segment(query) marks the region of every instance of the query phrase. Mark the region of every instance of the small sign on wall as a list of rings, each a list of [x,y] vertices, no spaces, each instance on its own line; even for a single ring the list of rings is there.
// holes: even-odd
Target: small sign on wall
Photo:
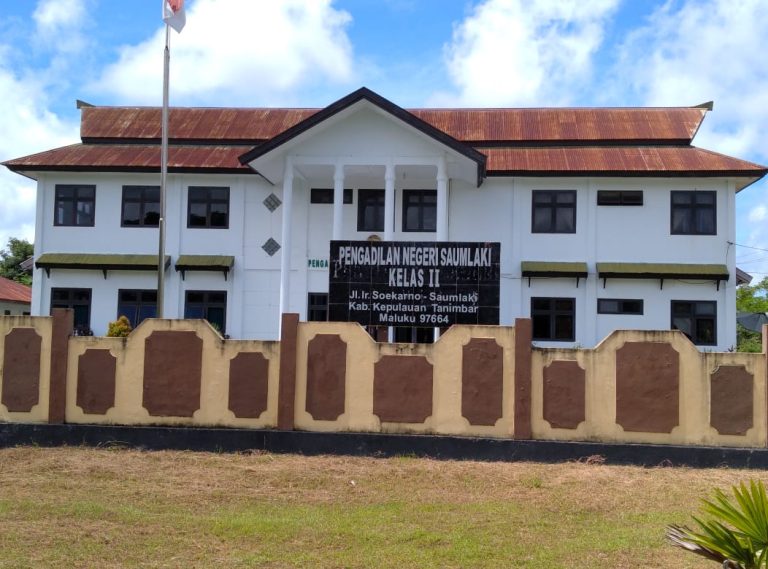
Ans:
[[[498,325],[499,316],[500,244],[469,242],[403,242],[331,241],[329,276],[329,321],[353,321],[364,325],[442,327],[458,324],[479,324]]]

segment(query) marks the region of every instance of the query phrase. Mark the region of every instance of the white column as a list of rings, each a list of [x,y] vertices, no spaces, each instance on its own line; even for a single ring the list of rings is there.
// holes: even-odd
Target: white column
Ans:
[[[344,165],[337,163],[334,169],[334,191],[333,214],[333,240],[340,240],[342,236],[343,201],[344,177]]]
[[[282,314],[288,310],[289,303],[290,281],[291,234],[292,232],[292,201],[294,172],[291,158],[287,156],[286,160],[283,187],[281,255],[280,293],[278,322],[282,323]]]
[[[395,171],[393,163],[389,162],[386,166],[385,173],[385,217],[384,240],[389,241],[394,238],[394,219],[395,197],[394,185],[395,179]]]
[[[437,219],[436,241],[448,241],[448,202],[446,162],[444,157],[440,157],[437,166],[437,206],[436,213]]]

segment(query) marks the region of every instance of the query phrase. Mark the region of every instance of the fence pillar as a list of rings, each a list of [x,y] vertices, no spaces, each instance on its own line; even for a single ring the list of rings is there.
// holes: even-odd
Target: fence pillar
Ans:
[[[52,327],[49,386],[49,408],[48,423],[64,423],[66,416],[66,398],[68,351],[68,342],[73,329],[73,322],[74,318],[72,309],[62,309],[54,308],[52,312]]]
[[[763,324],[761,329],[762,335],[762,353],[764,361],[765,379],[764,377],[765,385],[765,390],[766,406],[765,415],[763,419],[768,430],[768,325]],[[768,439],[766,443],[768,447]]]
[[[516,318],[515,323],[515,350],[514,355],[515,359],[514,374],[514,417],[513,438],[518,439],[528,439],[532,438],[531,415],[532,361],[532,321],[527,318]]]
[[[296,377],[297,337],[299,315],[294,313],[284,313],[281,318],[280,359],[278,396],[278,428],[284,430],[293,430],[295,413]]]

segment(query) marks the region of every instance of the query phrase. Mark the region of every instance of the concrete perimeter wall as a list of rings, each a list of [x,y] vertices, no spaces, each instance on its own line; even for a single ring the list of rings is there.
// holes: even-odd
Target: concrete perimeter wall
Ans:
[[[297,314],[284,314],[280,341],[223,340],[204,320],[146,320],[126,338],[71,337],[71,312],[57,309],[52,317],[0,317],[0,422],[147,425],[187,425],[336,432],[432,433],[473,437],[763,447],[768,443],[768,422],[765,342],[762,354],[701,353],[681,333],[669,331],[615,331],[594,349],[537,348],[531,344],[531,320],[519,319],[514,327],[454,326],[433,345],[376,343],[358,324],[299,322]]]

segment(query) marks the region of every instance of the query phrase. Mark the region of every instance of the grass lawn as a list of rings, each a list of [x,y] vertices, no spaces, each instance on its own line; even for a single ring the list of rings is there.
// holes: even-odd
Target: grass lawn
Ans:
[[[183,452],[146,452],[122,449],[60,448],[23,448],[0,449],[0,567],[143,567],[396,568],[671,568],[718,567],[666,544],[663,535],[666,523],[688,522],[702,495],[752,477],[768,478],[762,471],[622,467],[580,463],[558,464],[439,461],[405,457],[389,459],[252,454],[214,454]]]

